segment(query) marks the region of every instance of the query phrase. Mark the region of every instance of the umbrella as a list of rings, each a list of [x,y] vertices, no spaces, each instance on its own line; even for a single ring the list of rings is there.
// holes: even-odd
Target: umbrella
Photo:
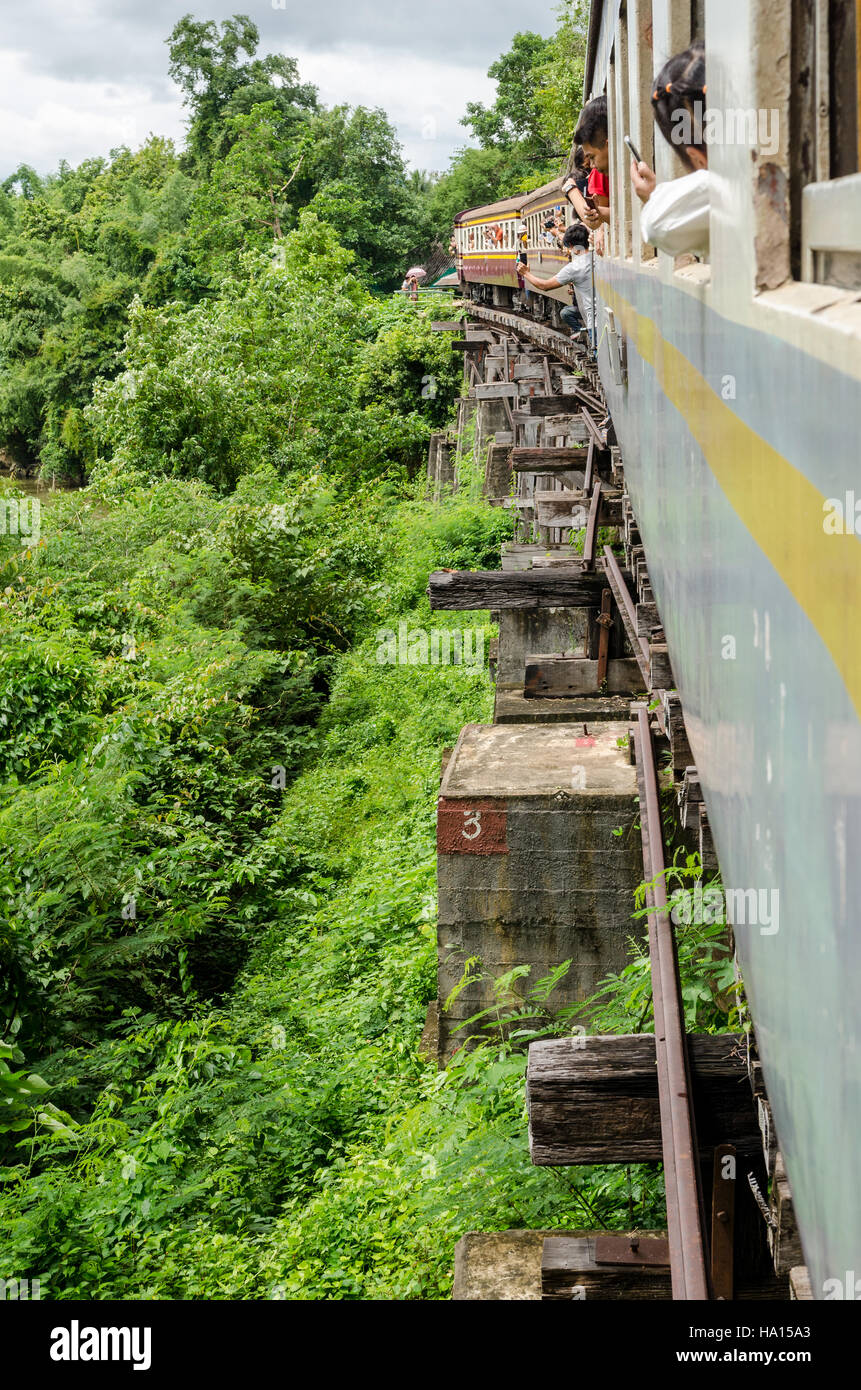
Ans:
[[[411,267],[406,273],[406,278],[414,278],[418,279],[422,278],[426,278],[427,272],[423,267]]]

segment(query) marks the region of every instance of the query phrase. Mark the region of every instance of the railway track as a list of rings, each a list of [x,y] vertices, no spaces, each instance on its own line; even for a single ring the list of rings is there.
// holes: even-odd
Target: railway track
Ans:
[[[500,617],[495,735],[512,727],[566,738],[583,721],[583,744],[601,743],[588,734],[624,721],[639,821],[655,1020],[655,1036],[587,1037],[582,1053],[572,1053],[570,1038],[532,1044],[529,1063],[530,1144],[534,1163],[634,1162],[646,1155],[662,1159],[668,1227],[664,1233],[596,1233],[593,1242],[560,1234],[544,1239],[542,1297],[573,1297],[571,1288],[589,1287],[589,1297],[671,1297],[675,1300],[789,1297],[805,1296],[805,1274],[787,1187],[775,1181],[770,1204],[763,1195],[777,1168],[773,1127],[754,1052],[743,1037],[686,1035],[675,934],[668,912],[661,792],[673,787],[681,830],[694,836],[704,867],[717,867],[707,819],[637,523],[624,483],[624,468],[594,363],[566,334],[526,316],[482,305],[469,305],[469,319],[435,326],[460,334],[452,346],[464,353],[470,390],[458,409],[458,438],[433,441],[429,458],[429,492],[457,485],[456,470],[470,432],[478,454],[486,453],[485,490],[491,500],[517,510],[516,541],[504,552],[502,571],[432,574],[428,590],[433,608],[489,609]],[[533,645],[561,613],[580,615],[581,641],[577,649],[536,651]],[[441,879],[462,848],[441,828]],[[451,818],[457,784],[449,770],[443,783],[440,816]],[[501,817],[501,797],[493,787],[482,803],[485,815]],[[578,556],[567,543],[579,531],[584,541]],[[658,770],[656,742],[668,759],[668,768]],[[521,690],[512,685],[512,662],[519,664]],[[488,854],[500,851],[499,826]],[[463,763],[465,744],[452,757]],[[488,920],[488,938],[500,926]]]

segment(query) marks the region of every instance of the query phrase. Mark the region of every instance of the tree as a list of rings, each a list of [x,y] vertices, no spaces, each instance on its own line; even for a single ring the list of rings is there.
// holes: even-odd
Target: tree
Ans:
[[[298,183],[301,192],[312,198],[308,207],[337,230],[341,242],[356,253],[358,266],[374,284],[388,288],[401,280],[414,247],[426,244],[431,234],[424,201],[408,179],[396,134],[384,111],[343,105],[317,114],[311,121],[305,145],[307,154]]]
[[[249,113],[255,105],[271,101],[285,119],[295,126],[317,107],[316,89],[310,84],[300,84],[297,63],[285,55],[271,54],[255,59],[260,33],[248,15],[236,15],[219,26],[213,21],[201,22],[186,14],[175,26],[168,40],[170,57],[169,74],[181,89],[190,112],[188,149],[196,171],[206,174],[216,158],[226,155],[235,136],[235,128],[229,125],[229,118]],[[246,53],[251,61],[241,62],[240,53]]]
[[[478,102],[469,102],[462,123],[470,128],[483,148],[494,146],[510,151],[517,146],[542,160],[561,153],[556,147],[552,133],[547,130],[538,96],[544,70],[554,54],[553,40],[547,40],[531,31],[514,35],[511,49],[492,64],[487,75],[497,81],[497,100],[489,108]]]
[[[536,99],[543,126],[553,135],[560,149],[566,152],[570,150],[583,101],[583,86],[588,18],[588,5],[585,0],[562,0],[558,10],[559,26],[553,38],[551,52],[542,73]]]
[[[280,239],[296,221],[287,193],[304,158],[287,133],[281,114],[272,101],[255,105],[248,114],[224,118],[232,141],[228,154],[214,163],[211,177],[197,188],[189,229],[189,243],[201,267],[210,272],[227,272],[240,250],[261,249]]]

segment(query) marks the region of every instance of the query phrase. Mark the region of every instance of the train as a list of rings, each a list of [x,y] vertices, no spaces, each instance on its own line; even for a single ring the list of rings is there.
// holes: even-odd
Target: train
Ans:
[[[571,287],[566,286],[540,293],[523,288],[516,272],[517,261],[525,254],[528,268],[543,279],[550,279],[568,260],[560,246],[543,237],[542,231],[547,214],[560,214],[568,228],[576,219],[573,208],[561,189],[565,179],[561,176],[526,194],[463,211],[454,220],[455,255],[459,286],[477,302],[529,312],[556,327],[560,327],[559,309],[572,303]],[[525,237],[519,230],[525,225]]]
[[[659,0],[594,0],[589,17],[583,97],[607,96],[611,212],[604,255],[595,257],[596,359],[643,541],[726,889],[768,894],[780,912],[777,924],[735,924],[735,940],[815,1298],[861,1267],[861,655],[861,17],[855,5],[796,5],[787,0],[724,0],[720,5]],[[705,41],[709,109],[710,233],[708,255],[673,257],[642,242],[639,199],[632,195],[626,133],[663,183],[686,172],[653,123],[652,82],[664,62],[699,37]],[[455,220],[458,277],[465,296],[557,325],[568,288],[526,295],[517,280],[518,230],[526,221],[529,267],[551,277],[559,253],[541,240],[541,214],[560,205],[571,222],[560,179],[522,196],[461,212]]]

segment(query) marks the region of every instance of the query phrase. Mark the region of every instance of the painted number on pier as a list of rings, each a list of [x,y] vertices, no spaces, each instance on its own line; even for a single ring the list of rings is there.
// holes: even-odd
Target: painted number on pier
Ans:
[[[438,804],[438,852],[446,854],[493,854],[508,853],[507,836],[507,810],[505,802],[489,799],[468,803],[459,799],[441,798]]]

